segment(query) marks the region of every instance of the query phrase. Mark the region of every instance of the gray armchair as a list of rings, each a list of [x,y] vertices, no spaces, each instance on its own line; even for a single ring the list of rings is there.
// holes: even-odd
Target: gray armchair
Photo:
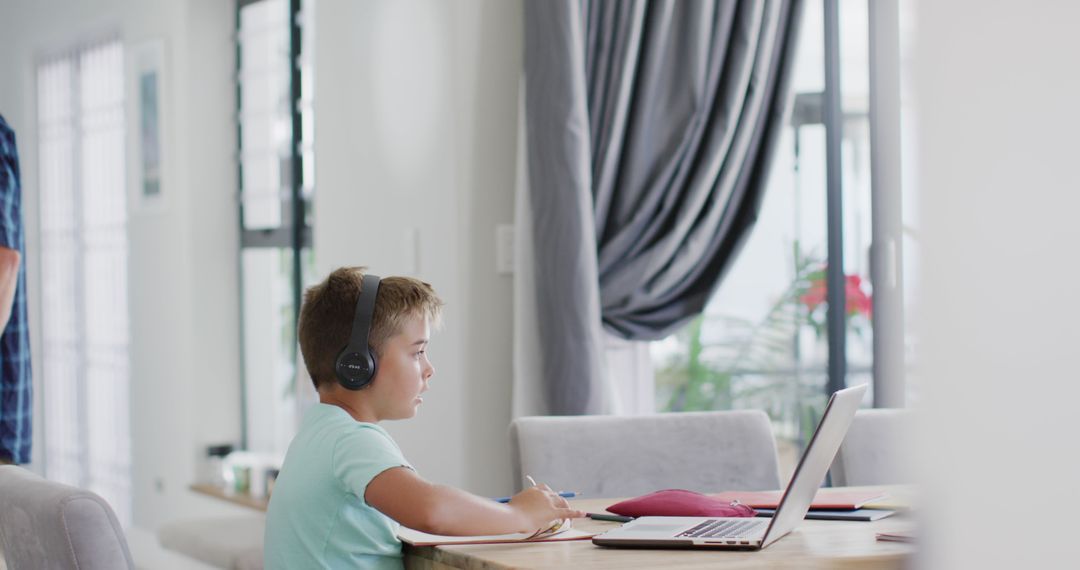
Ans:
[[[511,430],[516,484],[520,486],[522,477],[528,475],[556,490],[578,491],[591,498],[636,496],[662,489],[679,488],[703,492],[716,492],[728,490],[768,490],[781,488],[776,447],[768,417],[761,411],[719,411],[622,417],[600,416],[524,417],[511,422]]]
[[[904,409],[889,409],[879,408],[858,410],[830,470],[833,484],[837,486],[864,486],[912,483],[914,478],[905,454],[905,442],[911,427],[911,411]]]
[[[89,570],[134,568],[124,534],[114,513],[108,504],[95,493],[46,480],[19,466],[3,465],[0,469],[0,550],[4,555],[9,570]]]

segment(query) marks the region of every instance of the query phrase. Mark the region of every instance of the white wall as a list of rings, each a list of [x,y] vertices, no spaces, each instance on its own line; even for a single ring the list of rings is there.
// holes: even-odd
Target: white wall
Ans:
[[[1078,71],[1080,4],[1061,2],[966,2],[921,2],[918,8],[918,77],[921,249],[924,258],[920,336],[926,355],[924,391],[927,415],[920,443],[927,485],[923,565],[933,568],[1006,568],[1075,566],[1076,513],[1080,511],[1077,411],[1080,406],[1077,342],[1080,225],[1076,220],[1080,207],[1080,75]],[[1035,525],[1020,533],[1001,532],[1002,520]]]
[[[381,274],[414,274],[431,282],[447,303],[444,329],[434,335],[431,353],[437,373],[418,419],[388,425],[412,462],[430,479],[494,496],[511,491],[507,430],[511,379],[511,276],[495,274],[495,224],[512,222],[518,87],[521,65],[521,3],[489,1],[414,2],[319,0],[317,12],[315,244],[320,273],[345,264],[365,264]],[[158,212],[132,211],[130,219],[131,411],[135,524],[150,529],[175,518],[227,512],[232,508],[185,490],[196,475],[200,450],[207,443],[238,439],[240,433],[237,225],[235,194],[232,3],[215,0],[127,0],[3,2],[0,16],[0,110],[18,132],[22,165],[29,260],[37,255],[35,59],[39,54],[113,31],[128,45],[163,38],[166,47],[164,173],[165,208]],[[33,291],[40,290],[40,272],[30,265],[31,323],[40,322]],[[136,125],[132,107],[128,117],[130,138]],[[36,370],[41,370],[40,351],[34,354]],[[40,441],[35,450],[38,466],[42,452]]]
[[[433,335],[430,353],[436,373],[418,418],[387,426],[421,474],[436,482],[456,485],[481,494],[504,494],[512,489],[507,428],[510,418],[512,277],[495,273],[495,224],[513,221],[518,85],[523,47],[521,2],[463,1],[319,0],[316,17],[316,161],[315,248],[319,273],[324,274],[341,265],[367,265],[377,275],[411,274],[431,282],[446,303],[443,330]]]
[[[110,33],[118,33],[127,47],[151,39],[164,39],[166,49],[164,170],[165,207],[158,213],[132,211],[130,217],[131,412],[135,524],[151,528],[170,518],[232,510],[185,490],[195,476],[200,449],[208,442],[238,439],[240,427],[236,246],[238,238],[233,153],[235,147],[231,3],[214,0],[176,0],[149,2],[134,0],[55,0],[20,2],[5,0],[0,11],[0,110],[17,131],[23,174],[32,346],[41,347],[36,291],[41,291],[40,272],[36,266],[38,241],[35,57]],[[38,372],[36,430],[41,436],[40,406],[48,394],[42,391]],[[134,107],[128,106],[129,139],[135,131]],[[40,466],[43,439],[36,439],[35,463]],[[40,350],[33,353],[35,371],[42,371]]]

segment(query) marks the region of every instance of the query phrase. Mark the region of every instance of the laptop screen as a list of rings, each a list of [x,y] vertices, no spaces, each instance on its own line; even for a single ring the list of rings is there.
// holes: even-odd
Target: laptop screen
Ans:
[[[803,520],[843,440],[867,389],[866,384],[836,391],[830,399],[821,420],[800,461],[763,538],[762,548],[784,536]]]

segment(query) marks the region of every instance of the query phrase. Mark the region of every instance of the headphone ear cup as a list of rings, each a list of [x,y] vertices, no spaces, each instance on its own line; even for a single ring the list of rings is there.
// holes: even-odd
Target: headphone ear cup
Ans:
[[[374,355],[370,353],[350,352],[346,349],[338,357],[335,364],[335,370],[338,381],[344,387],[351,390],[359,390],[368,384],[375,377],[375,362]]]

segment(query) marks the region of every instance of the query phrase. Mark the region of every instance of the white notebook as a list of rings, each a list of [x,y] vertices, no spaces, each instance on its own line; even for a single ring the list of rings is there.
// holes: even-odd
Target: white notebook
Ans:
[[[574,529],[568,519],[561,524],[541,532],[531,533],[518,533],[495,535],[487,535],[451,536],[430,534],[405,527],[400,527],[398,534],[399,539],[415,546],[423,546],[465,544],[529,543],[579,540],[591,538],[594,534]]]

